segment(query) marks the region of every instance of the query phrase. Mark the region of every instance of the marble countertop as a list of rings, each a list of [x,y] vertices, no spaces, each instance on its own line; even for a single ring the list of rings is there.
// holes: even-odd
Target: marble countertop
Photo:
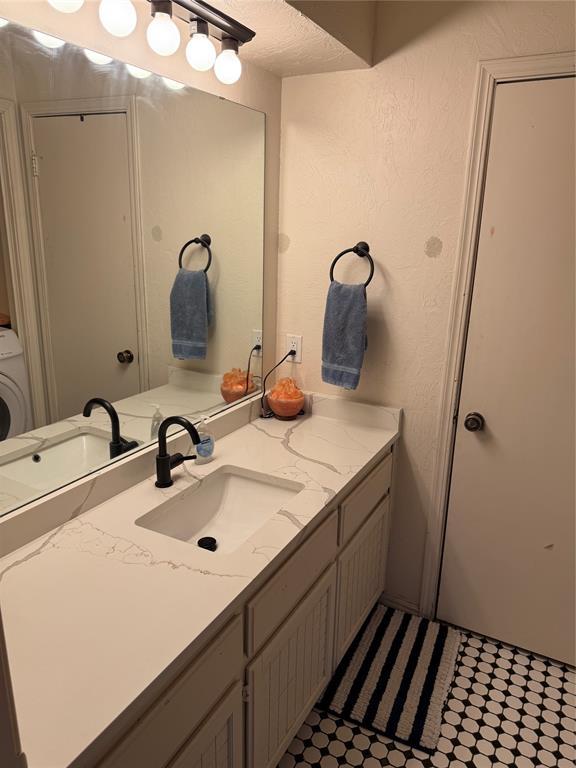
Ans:
[[[63,525],[0,560],[0,594],[21,739],[30,768],[65,768],[183,652],[202,640],[211,624],[220,617],[315,517],[379,455],[383,454],[399,436],[400,411],[316,396],[312,415],[290,422],[257,420],[217,441],[214,461],[203,465],[186,465],[172,472],[176,483],[169,489],[157,490],[152,477]],[[226,464],[298,482],[305,487],[234,552],[217,557],[192,545],[136,525],[135,521],[167,498],[194,490],[203,478]]]

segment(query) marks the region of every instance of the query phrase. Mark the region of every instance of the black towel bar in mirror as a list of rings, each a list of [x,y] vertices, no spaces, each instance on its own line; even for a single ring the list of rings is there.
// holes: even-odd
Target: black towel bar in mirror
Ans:
[[[341,257],[349,253],[354,253],[360,257],[367,258],[370,266],[370,270],[368,278],[364,284],[366,288],[373,278],[374,272],[374,263],[369,251],[370,249],[368,243],[362,241],[357,243],[354,247],[346,249],[337,255],[332,262],[330,269],[330,281],[334,281],[334,269],[336,264]]]
[[[190,245],[195,244],[200,245],[208,251],[208,262],[203,272],[207,273],[210,267],[212,260],[212,254],[210,246],[211,244],[211,237],[207,234],[203,234],[199,237],[193,238],[184,244],[180,251],[178,260],[179,268],[182,268],[182,259],[185,251]]]

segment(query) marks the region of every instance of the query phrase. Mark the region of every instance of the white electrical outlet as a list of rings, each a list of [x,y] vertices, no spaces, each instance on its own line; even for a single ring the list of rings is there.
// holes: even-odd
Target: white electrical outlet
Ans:
[[[294,363],[302,363],[302,335],[298,335],[286,334],[286,351],[294,350],[297,353],[290,359]]]
[[[256,350],[252,353],[254,357],[262,357],[262,343],[263,335],[262,330],[252,330],[252,347],[257,346],[255,345],[260,345],[260,350]]]

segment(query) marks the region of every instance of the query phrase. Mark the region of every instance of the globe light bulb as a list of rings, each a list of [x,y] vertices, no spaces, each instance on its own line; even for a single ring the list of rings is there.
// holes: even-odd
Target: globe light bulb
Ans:
[[[0,18],[0,28],[4,27],[9,24],[9,21],[1,17]]]
[[[171,79],[170,78],[162,77],[163,82],[166,87],[172,90],[177,91],[185,88],[185,84]]]
[[[126,64],[126,67],[129,73],[134,77],[138,79],[146,79],[153,74],[149,71],[135,66],[130,64]]]
[[[236,51],[231,48],[222,50],[216,59],[214,67],[214,71],[217,78],[221,83],[228,85],[236,83],[240,78],[242,71],[242,65]]]
[[[73,13],[78,11],[84,4],[84,0],[48,0],[48,2],[52,7],[58,11],[65,13]]]
[[[134,6],[131,0],[101,0],[99,8],[99,18],[104,28],[111,34],[117,37],[125,37],[131,34],[135,29],[137,22],[137,14]]]
[[[198,33],[194,33],[186,47],[186,57],[188,62],[192,68],[198,71],[208,71],[213,67],[216,59],[216,50],[214,45],[206,34]]]
[[[93,63],[97,65],[106,65],[112,62],[112,57],[107,56],[98,52],[88,49],[84,49],[84,53],[87,58]]]
[[[180,31],[168,13],[156,12],[147,29],[146,35],[149,46],[153,51],[162,56],[169,56],[173,54],[178,50],[180,43]]]
[[[65,44],[65,41],[59,38],[34,30],[33,31],[33,35],[37,41],[42,45],[50,49],[55,49],[59,48]]]

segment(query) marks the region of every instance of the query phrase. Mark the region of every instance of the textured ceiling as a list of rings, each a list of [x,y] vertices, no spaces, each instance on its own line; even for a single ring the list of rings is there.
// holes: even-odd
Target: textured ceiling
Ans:
[[[242,48],[242,58],[274,73],[280,76],[285,76],[362,68],[367,66],[366,62],[300,12],[282,0],[214,0],[213,4],[224,12],[232,16],[256,32],[256,38]]]

